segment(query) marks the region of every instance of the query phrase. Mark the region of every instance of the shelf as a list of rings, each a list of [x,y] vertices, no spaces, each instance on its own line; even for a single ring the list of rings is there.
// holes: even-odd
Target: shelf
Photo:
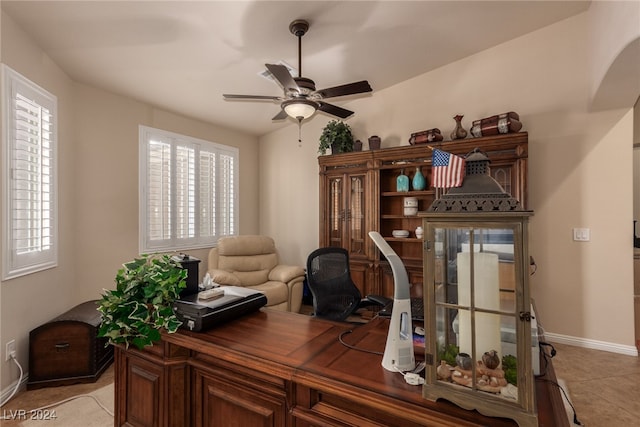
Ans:
[[[416,215],[411,216],[401,215],[383,214],[383,215],[380,216],[381,219],[421,219]]]
[[[401,196],[406,197],[429,196],[436,194],[434,190],[422,190],[420,191],[410,191],[406,192],[388,191],[380,192],[381,196],[386,197],[394,197]]]
[[[378,167],[381,170],[396,170],[410,167],[425,166],[430,166],[432,159],[430,156],[428,159],[424,159],[412,160],[404,162],[398,162],[391,164],[385,163]]]
[[[405,264],[405,267],[409,268],[413,267],[414,268],[420,268],[422,267],[423,259],[420,257],[404,257],[403,260],[403,264]],[[380,258],[380,263],[384,265],[389,266],[389,264],[386,258]]]
[[[385,237],[384,238],[385,240],[391,242],[400,242],[417,243],[421,243],[424,241],[421,239],[409,237],[405,238]]]

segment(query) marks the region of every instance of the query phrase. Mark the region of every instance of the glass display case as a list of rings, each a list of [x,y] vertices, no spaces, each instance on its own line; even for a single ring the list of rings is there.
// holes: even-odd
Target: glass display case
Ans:
[[[538,426],[535,400],[533,359],[538,353],[537,341],[532,339],[532,312],[529,291],[528,221],[533,212],[522,210],[518,202],[505,193],[494,179],[484,173],[488,159],[474,153],[468,160],[463,186],[450,191],[432,204],[428,211],[422,213],[424,233],[425,317],[427,370],[423,392],[424,397],[431,400],[446,399],[466,409],[474,409],[483,414],[514,419],[521,427]]]

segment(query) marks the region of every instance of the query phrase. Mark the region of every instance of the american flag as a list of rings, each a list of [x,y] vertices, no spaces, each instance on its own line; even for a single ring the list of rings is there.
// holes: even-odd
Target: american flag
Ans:
[[[437,149],[433,149],[432,168],[432,187],[437,188],[461,187],[463,181],[465,168],[465,160],[461,157]]]

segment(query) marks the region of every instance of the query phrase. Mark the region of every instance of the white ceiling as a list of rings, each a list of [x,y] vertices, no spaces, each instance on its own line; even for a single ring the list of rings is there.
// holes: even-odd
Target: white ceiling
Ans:
[[[373,93],[418,75],[584,11],[588,8],[590,1],[226,1],[1,1],[0,7],[17,22],[57,64],[75,80],[134,98],[171,111],[257,135],[265,134],[293,121],[272,122],[271,118],[279,111],[279,105],[273,102],[223,101],[222,93],[282,96],[282,90],[277,84],[258,75],[267,63],[285,62],[297,68],[297,39],[288,30],[289,23],[296,19],[308,19],[311,27],[302,40],[302,75],[313,79],[319,89],[366,79],[374,89]],[[331,103],[343,106],[350,97],[332,98]]]

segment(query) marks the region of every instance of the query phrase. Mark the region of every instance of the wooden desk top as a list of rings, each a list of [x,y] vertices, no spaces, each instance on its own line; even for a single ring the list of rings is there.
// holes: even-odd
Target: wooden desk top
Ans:
[[[212,356],[233,363],[239,364],[255,370],[278,375],[289,380],[297,369],[332,343],[337,335],[348,326],[325,321],[299,314],[265,309],[249,314],[238,319],[203,332],[192,332],[180,329],[177,333],[162,335],[164,340],[195,351],[201,354]]]
[[[468,426],[481,424],[499,427],[517,425],[511,420],[483,416],[475,411],[468,411],[443,400],[432,402],[422,397],[422,387],[408,385],[400,374],[387,371],[381,366],[382,356],[347,348],[339,342],[338,337],[344,331],[353,330],[342,337],[344,341],[354,346],[382,353],[386,342],[388,319],[377,318],[361,326],[330,322],[299,314],[275,311],[266,309],[253,313],[205,332],[198,333],[181,330],[174,334],[163,335],[163,340],[211,357],[242,365],[255,371],[277,376],[323,392],[327,396],[348,400],[356,395],[358,400],[388,413],[396,411],[404,416],[423,423],[430,419],[437,420],[437,425]],[[559,415],[559,406],[550,404],[552,386],[538,380],[537,386],[540,426],[563,426],[568,424],[563,407]]]

